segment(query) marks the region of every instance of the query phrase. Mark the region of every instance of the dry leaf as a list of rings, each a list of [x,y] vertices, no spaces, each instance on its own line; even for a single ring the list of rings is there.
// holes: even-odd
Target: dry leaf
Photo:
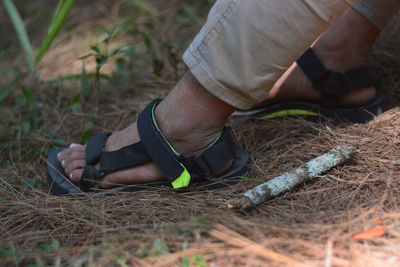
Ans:
[[[371,239],[384,235],[385,231],[385,228],[381,227],[376,227],[363,231],[357,233],[352,235],[353,240],[367,240]]]

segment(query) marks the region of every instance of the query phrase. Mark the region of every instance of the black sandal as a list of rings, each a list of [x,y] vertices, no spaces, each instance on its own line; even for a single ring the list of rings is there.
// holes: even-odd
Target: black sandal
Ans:
[[[335,122],[360,123],[364,123],[370,121],[376,116],[382,114],[384,110],[384,96],[378,95],[366,105],[355,107],[342,107],[339,103],[339,98],[348,94],[352,91],[369,86],[377,86],[381,84],[380,76],[376,68],[372,66],[363,66],[353,69],[341,72],[337,72],[326,69],[310,47],[296,62],[308,78],[312,83],[313,88],[321,92],[321,99],[320,103],[309,102],[305,101],[289,101],[244,111],[239,111],[234,113],[234,117],[254,120],[263,120],[272,119],[285,116],[301,116],[314,121],[319,121],[324,119],[328,119]]]
[[[247,171],[250,159],[249,154],[246,150],[238,148],[235,144],[229,132],[226,128],[218,138],[198,155],[185,155],[177,153],[164,137],[156,123],[154,115],[154,109],[161,100],[157,99],[148,105],[146,109],[140,114],[137,125],[141,141],[123,148],[117,151],[108,152],[102,151],[107,139],[112,133],[96,133],[89,140],[86,147],[86,162],[81,181],[75,184],[69,179],[57,158],[57,154],[65,148],[59,148],[51,152],[48,157],[47,168],[47,180],[52,192],[57,195],[68,194],[80,194],[87,192],[137,191],[155,187],[166,186],[178,189],[195,186],[201,186],[209,190],[221,188],[241,181],[239,176]],[[104,190],[98,188],[98,181],[106,174],[150,161],[154,161],[168,179],[161,182],[156,182],[126,185]],[[210,176],[213,172],[231,160],[234,162],[229,171],[215,178]],[[93,168],[100,161],[100,169]]]

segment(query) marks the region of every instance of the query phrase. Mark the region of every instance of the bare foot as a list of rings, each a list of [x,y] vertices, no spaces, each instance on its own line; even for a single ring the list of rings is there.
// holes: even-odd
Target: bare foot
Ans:
[[[379,30],[360,14],[352,9],[350,9],[333,25],[312,45],[314,51],[326,68],[336,71],[343,71],[361,66],[368,63],[368,56],[373,43],[379,34]],[[255,107],[265,106],[284,101],[295,100],[304,100],[318,102],[321,96],[319,92],[312,88],[311,83],[301,69],[294,63],[276,83],[270,92],[269,96],[255,105]],[[372,87],[367,87],[356,90],[345,96],[340,99],[340,104],[344,106],[359,106],[370,102],[375,96],[376,92],[376,88]]]
[[[164,100],[156,107],[155,112],[157,123],[166,138],[176,151],[183,154],[197,154],[215,140],[220,134],[229,115],[233,112],[234,108],[207,92],[194,78],[189,72],[183,78]],[[105,175],[100,182],[100,186],[105,188],[125,184],[130,184],[157,181],[165,179],[161,171],[153,162],[147,163],[128,168]],[[85,164],[85,146],[79,145],[71,145],[71,147],[59,153],[58,158],[66,172],[70,177],[73,182],[79,182],[81,178]],[[108,138],[105,147],[105,151],[114,151],[126,146],[140,141],[136,123],[134,123],[122,130],[114,133]],[[226,172],[232,164],[228,163],[227,165],[216,171],[215,175]]]

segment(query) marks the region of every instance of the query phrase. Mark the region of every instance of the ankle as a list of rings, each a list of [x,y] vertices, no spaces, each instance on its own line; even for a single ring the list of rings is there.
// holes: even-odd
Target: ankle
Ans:
[[[342,68],[350,68],[364,64],[367,62],[369,53],[375,40],[379,34],[379,30],[358,12],[350,8],[346,13],[319,38],[312,46],[317,55],[322,59],[325,59],[327,67],[337,71],[345,69]]]
[[[155,116],[159,127],[168,141],[181,153],[193,153],[201,150],[212,142],[221,132],[228,117],[234,110],[234,108],[208,92],[190,73],[187,73],[170,93],[155,109]]]
[[[174,148],[177,152],[185,154],[195,154],[201,151],[217,138],[222,131],[225,123],[212,123],[212,121],[202,120],[202,116],[190,118],[185,116],[179,117],[171,116],[173,112],[169,113],[164,111],[162,106],[155,109],[155,115],[158,126],[166,139]]]

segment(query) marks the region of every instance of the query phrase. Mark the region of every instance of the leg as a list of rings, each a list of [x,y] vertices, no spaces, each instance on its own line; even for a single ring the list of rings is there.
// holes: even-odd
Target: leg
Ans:
[[[378,1],[362,0],[357,2],[355,6],[347,11],[342,17],[314,42],[312,48],[325,66],[330,69],[337,71],[341,71],[357,67],[367,63],[370,50],[379,33],[385,26],[393,15],[400,9],[400,1],[394,0]],[[270,105],[278,102],[292,100],[303,100],[320,101],[320,93],[312,88],[311,83],[295,62],[277,82],[266,99],[256,105],[256,107]],[[344,106],[359,106],[367,103],[374,98],[376,91],[375,87],[370,87],[357,90],[342,98],[340,103]]]
[[[333,0],[316,0],[298,1],[288,0],[274,1],[256,0],[250,1],[228,0],[217,2],[216,6],[211,10],[209,19],[184,55],[184,60],[198,81],[213,94],[240,109],[249,109],[258,101],[263,98],[282,74],[323,31],[341,15],[355,1]]]
[[[219,0],[210,13],[208,21],[185,54],[184,59],[195,78],[189,73],[182,79],[155,111],[155,116],[162,132],[173,147],[180,153],[193,154],[208,146],[220,133],[228,117],[235,108],[250,108],[276,80],[287,66],[322,32],[337,15],[342,13],[348,5],[343,1],[336,0],[312,1],[294,1],[290,0],[274,1],[257,1]],[[150,163],[122,170],[105,176],[101,183],[105,187],[115,184],[128,184],[161,180],[163,176],[155,164]],[[85,155],[84,147],[78,145],[62,151],[57,157],[74,182],[80,181]],[[139,140],[136,122],[123,130],[112,135],[107,141],[105,151],[112,151]],[[299,33],[299,29],[313,33],[307,36]],[[299,21],[293,21],[293,17],[301,16]],[[220,173],[230,166],[223,166]],[[258,57],[260,53],[265,54],[263,58]]]

